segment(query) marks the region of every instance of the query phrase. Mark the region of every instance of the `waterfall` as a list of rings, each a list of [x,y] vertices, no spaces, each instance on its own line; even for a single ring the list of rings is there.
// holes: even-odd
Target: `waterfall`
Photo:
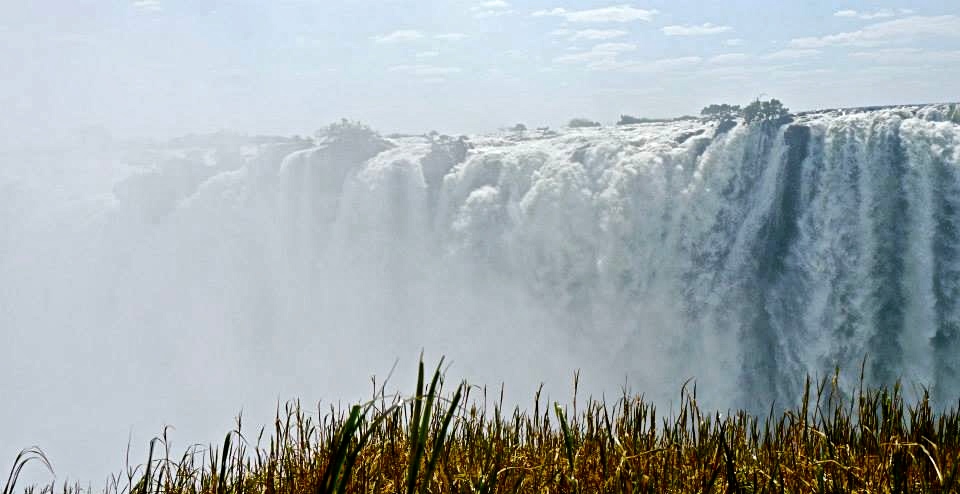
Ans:
[[[941,406],[956,402],[960,386],[960,125],[945,118],[944,108],[933,106],[807,113],[783,123],[724,126],[693,120],[599,128],[504,132],[481,136],[380,136],[366,129],[342,126],[315,142],[251,143],[230,151],[165,148],[151,151],[151,167],[113,163],[95,168],[25,166],[0,178],[0,326],[18,351],[2,365],[11,376],[31,374],[105,390],[116,399],[145,382],[202,401],[208,391],[161,384],[168,378],[223,384],[253,381],[294,393],[335,389],[423,350],[447,354],[467,376],[503,380],[524,394],[543,380],[565,383],[576,367],[599,389],[615,392],[621,384],[667,401],[687,378],[695,378],[705,403],[722,408],[741,406],[757,410],[798,400],[805,375],[825,376],[842,367],[845,385],[855,385],[864,356],[867,385],[903,382],[927,386]],[[70,377],[34,361],[42,354],[80,370]],[[113,363],[120,371],[83,371],[91,358]],[[132,352],[143,356],[137,363],[124,360]]]

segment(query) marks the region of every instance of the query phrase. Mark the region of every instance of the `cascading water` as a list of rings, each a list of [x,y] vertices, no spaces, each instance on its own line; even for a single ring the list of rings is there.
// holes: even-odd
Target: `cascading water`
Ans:
[[[103,173],[106,189],[60,186],[60,178],[85,174],[64,168],[49,173],[47,187],[14,174],[0,178],[0,325],[21,356],[6,362],[8,375],[58,375],[70,382],[70,372],[26,357],[52,352],[39,333],[58,334],[52,354],[79,369],[84,359],[115,359],[118,354],[141,353],[144,360],[93,376],[80,372],[76,383],[119,400],[148,381],[168,396],[202,401],[209,388],[159,384],[164,378],[181,383],[284,383],[283,393],[301,394],[312,381],[328,385],[343,380],[337,366],[349,358],[351,371],[383,371],[383,363],[425,348],[460,361],[460,373],[506,380],[516,390],[559,374],[564,380],[578,367],[608,391],[624,383],[653,397],[670,397],[689,376],[697,379],[701,395],[713,406],[760,408],[797,401],[806,374],[824,375],[840,365],[853,380],[865,355],[867,384],[896,380],[930,386],[940,404],[953,403],[960,392],[960,127],[945,117],[943,106],[810,113],[781,125],[740,125],[725,131],[708,122],[682,121],[611,128],[521,132],[469,138],[426,136],[385,138],[360,128],[336,126],[319,142],[248,143],[226,150],[169,151],[151,171]],[[330,365],[303,372],[304,361],[330,361]]]

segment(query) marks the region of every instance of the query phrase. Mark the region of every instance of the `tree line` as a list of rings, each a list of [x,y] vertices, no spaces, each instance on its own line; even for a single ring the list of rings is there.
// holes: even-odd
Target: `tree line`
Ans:
[[[778,122],[790,116],[789,110],[777,98],[764,101],[757,99],[742,109],[739,105],[721,104],[711,104],[701,110],[701,118],[723,122],[742,118],[748,124],[756,122]]]

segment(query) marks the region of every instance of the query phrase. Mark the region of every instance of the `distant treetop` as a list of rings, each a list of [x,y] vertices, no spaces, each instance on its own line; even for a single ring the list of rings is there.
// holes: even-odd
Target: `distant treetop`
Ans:
[[[617,123],[617,125],[628,125],[635,124],[644,123],[645,119],[624,114],[620,116],[620,118]]]
[[[357,137],[368,137],[377,136],[377,134],[373,129],[359,121],[353,121],[343,118],[338,122],[334,122],[320,129],[315,132],[316,137],[320,140],[332,138]]]
[[[740,105],[718,104],[711,104],[701,110],[701,116],[709,120],[717,120],[721,121],[726,120],[731,120],[741,116],[742,111]]]
[[[573,128],[598,127],[602,125],[598,122],[594,121],[584,118],[574,118],[568,123],[568,127]]]
[[[717,121],[722,124],[733,124],[737,118],[743,118],[746,124],[758,122],[776,122],[790,116],[789,110],[777,99],[771,99],[767,101],[757,99],[742,109],[739,105],[721,104],[712,104],[701,109],[701,117],[709,121]]]
[[[639,117],[623,114],[617,123],[617,125],[627,125],[649,123],[656,123],[673,122],[687,120],[694,120],[696,117],[686,115],[672,118],[655,118]]]
[[[749,124],[755,122],[775,122],[789,116],[789,111],[778,99],[772,99],[768,101],[756,100],[743,109],[743,115],[745,122]]]

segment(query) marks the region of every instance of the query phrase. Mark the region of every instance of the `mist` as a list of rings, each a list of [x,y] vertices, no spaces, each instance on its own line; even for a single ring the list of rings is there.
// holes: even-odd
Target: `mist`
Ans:
[[[899,376],[932,388],[939,403],[948,403],[959,387],[951,361],[953,341],[941,336],[955,320],[953,261],[927,253],[956,234],[940,205],[956,200],[955,189],[938,183],[957,179],[957,128],[949,105],[810,114],[776,128],[739,125],[730,130],[696,118],[630,126],[506,131],[479,136],[384,135],[348,120],[326,126],[310,138],[207,134],[150,143],[91,142],[56,151],[11,154],[1,183],[0,325],[11,350],[2,363],[3,395],[14,397],[1,418],[4,445],[41,445],[55,463],[58,479],[97,481],[123,468],[128,443],[136,465],[150,439],[172,424],[173,447],[216,442],[241,413],[248,431],[270,424],[276,408],[295,398],[311,406],[354,402],[372,396],[374,377],[403,393],[419,355],[451,362],[450,375],[486,389],[509,405],[527,406],[541,384],[550,399],[571,398],[574,372],[579,371],[580,393],[597,397],[634,389],[667,409],[685,381],[694,379],[705,408],[762,410],[774,403],[795,403],[805,375],[822,375],[869,355],[868,384],[888,384]],[[858,368],[843,377],[852,386]],[[887,232],[910,232],[884,241]]]
[[[582,368],[583,389],[616,393],[630,373],[606,361],[618,348],[593,341],[593,334],[557,310],[578,303],[566,294],[541,292],[551,281],[535,289],[513,274],[525,260],[506,257],[495,232],[507,219],[493,202],[483,159],[460,179],[452,168],[468,158],[467,140],[444,136],[386,139],[359,125],[334,125],[316,139],[257,138],[220,134],[188,138],[158,145],[90,146],[17,156],[3,174],[0,322],[10,351],[3,361],[3,394],[16,404],[2,412],[2,444],[11,451],[37,443],[49,454],[59,479],[98,483],[122,469],[129,442],[133,464],[139,463],[149,440],[171,424],[174,448],[217,441],[241,412],[248,431],[270,424],[277,406],[296,398],[309,405],[353,402],[371,396],[373,375],[383,382],[397,365],[388,389],[406,390],[420,351],[433,361],[446,355],[452,378],[464,378],[498,396],[502,384],[509,404],[527,403],[542,382],[548,395],[558,398],[572,394],[573,372]],[[558,208],[548,216],[563,222]]]

